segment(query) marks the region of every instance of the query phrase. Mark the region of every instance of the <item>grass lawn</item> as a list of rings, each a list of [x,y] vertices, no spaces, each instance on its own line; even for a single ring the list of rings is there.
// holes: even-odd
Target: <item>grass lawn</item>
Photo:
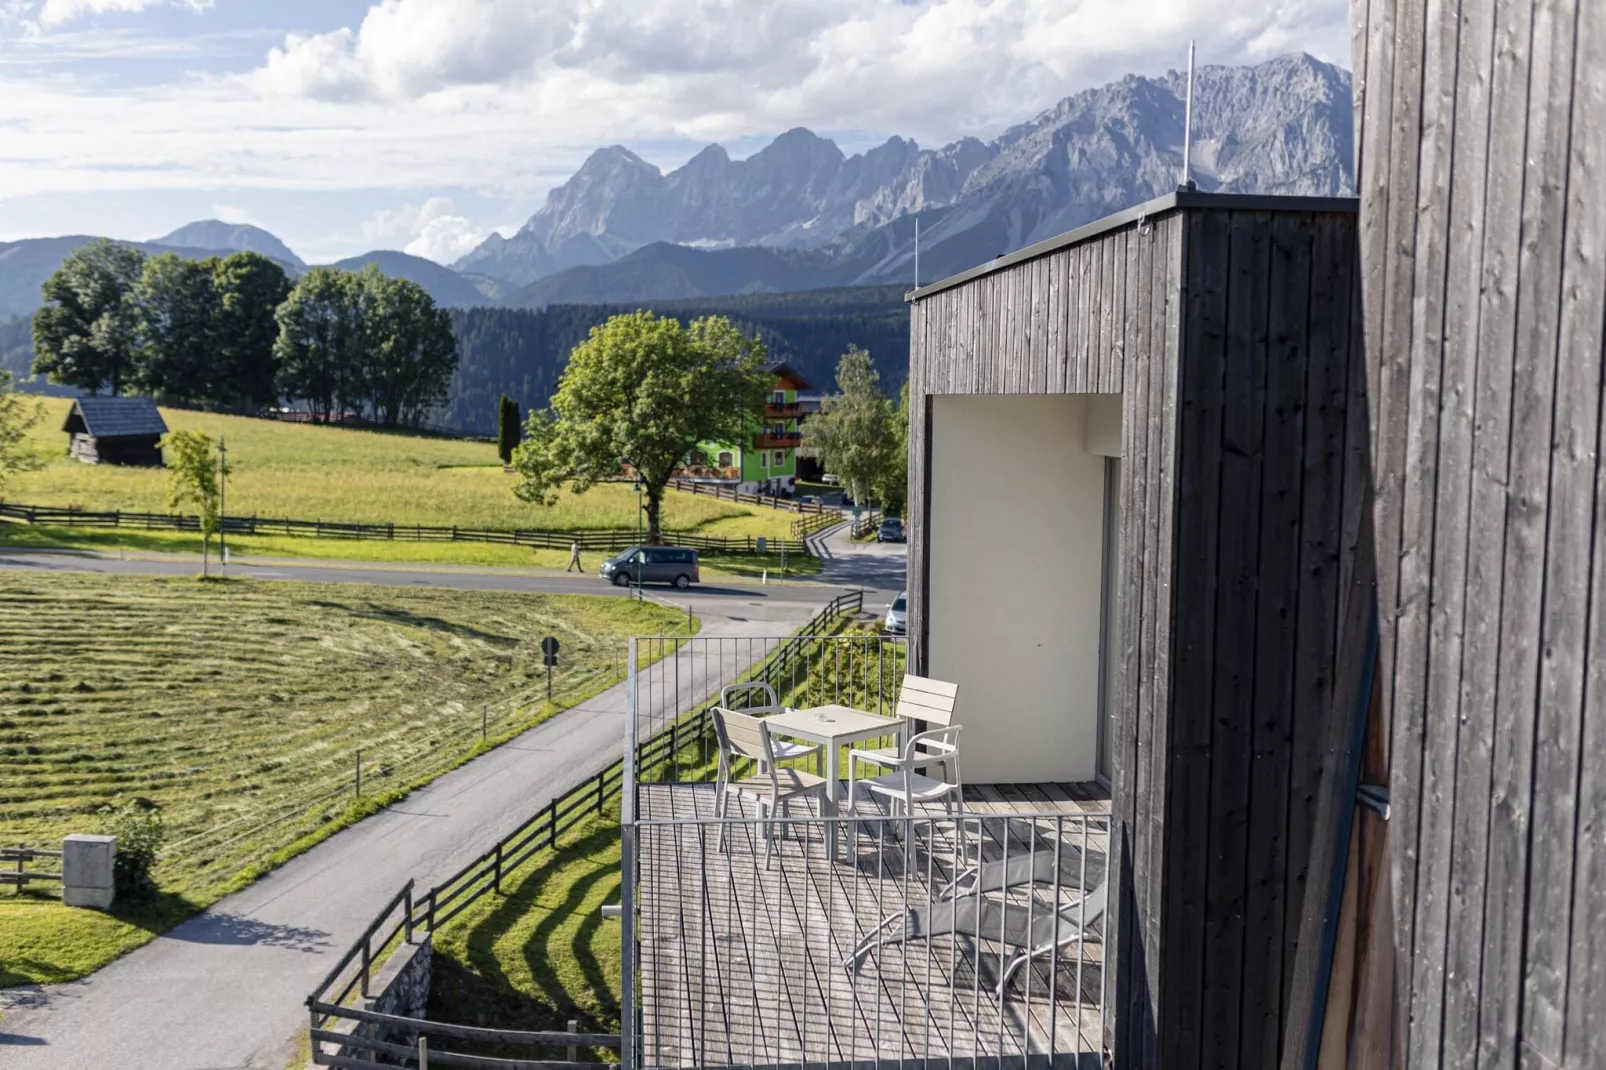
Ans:
[[[565,492],[551,509],[522,502],[511,493],[516,477],[504,471],[491,444],[367,430],[331,428],[163,408],[162,413],[171,430],[197,430],[226,439],[230,466],[226,506],[231,515],[285,516],[302,519],[562,530],[629,528],[637,525],[637,500],[628,483],[603,484],[578,497]],[[66,456],[66,437],[60,430],[71,399],[42,398],[46,416],[30,430],[29,443],[44,466],[9,478],[3,497],[15,502],[92,510],[169,511],[165,470],[82,464]],[[789,537],[792,513],[668,490],[664,510],[665,528],[708,535]]]
[[[565,569],[569,559],[569,552],[473,542],[427,542],[229,535],[230,561],[261,557],[302,558],[404,564],[434,564],[501,567]],[[0,545],[38,548],[87,549],[105,552],[194,553],[198,571],[200,536],[187,532],[35,525],[0,521]],[[781,576],[780,554],[728,555],[704,552],[699,556],[704,583],[724,578],[760,578],[765,569],[772,579]],[[786,576],[805,577],[820,573],[823,563],[813,556],[787,555]],[[588,575],[594,577],[605,554],[588,552],[581,556]]]
[[[0,843],[53,847],[69,831],[98,831],[100,806],[142,796],[163,806],[168,846],[156,872],[162,893],[153,903],[121,905],[109,914],[66,908],[52,895],[0,893],[0,985],[65,980],[87,973],[341,828],[481,751],[481,704],[490,704],[490,746],[621,680],[624,639],[635,633],[685,634],[687,618],[674,610],[624,599],[270,582],[224,582],[64,573],[0,576]],[[556,634],[565,648],[553,705],[546,703],[538,640]],[[363,752],[363,795],[353,795],[355,753]]]

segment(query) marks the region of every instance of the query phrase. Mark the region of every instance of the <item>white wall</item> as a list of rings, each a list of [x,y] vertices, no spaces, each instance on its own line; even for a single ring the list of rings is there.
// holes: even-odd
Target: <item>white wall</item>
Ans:
[[[925,535],[929,554],[929,676],[958,683],[963,775],[969,784],[1093,780],[1096,767],[1104,461],[1084,447],[1088,400],[1082,395],[1014,395],[1010,396],[937,396],[932,399],[930,512]]]

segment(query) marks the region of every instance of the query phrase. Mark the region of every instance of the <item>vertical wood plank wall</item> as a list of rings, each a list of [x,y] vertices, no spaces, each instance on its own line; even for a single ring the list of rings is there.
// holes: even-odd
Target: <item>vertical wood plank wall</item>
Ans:
[[[1391,723],[1389,838],[1401,1048],[1410,1067],[1606,1067],[1606,619],[1606,472],[1600,461],[1606,229],[1606,5],[1594,0],[1354,0],[1367,360],[1375,407],[1371,438],[1376,496],[1382,702]]]
[[[912,305],[910,625],[914,660],[924,668],[931,395],[1044,392],[1124,393],[1121,505],[1123,643],[1120,698],[1114,725],[1114,873],[1119,880],[1107,1040],[1121,1066],[1271,1067],[1278,1059],[1303,895],[1343,600],[1355,585],[1353,557],[1364,527],[1367,419],[1356,328],[1356,215],[1352,212],[1285,212],[1190,208],[1169,212],[921,298]]]

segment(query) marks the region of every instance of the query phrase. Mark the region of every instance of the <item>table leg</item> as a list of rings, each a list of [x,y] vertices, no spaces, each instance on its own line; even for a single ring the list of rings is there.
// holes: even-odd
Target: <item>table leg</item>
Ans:
[[[838,759],[840,748],[833,743],[826,744],[825,764],[826,790],[822,799],[822,816],[829,818],[835,817],[838,812],[836,797],[839,787]],[[836,861],[838,832],[836,821],[828,821],[826,825],[826,858],[832,862]]]

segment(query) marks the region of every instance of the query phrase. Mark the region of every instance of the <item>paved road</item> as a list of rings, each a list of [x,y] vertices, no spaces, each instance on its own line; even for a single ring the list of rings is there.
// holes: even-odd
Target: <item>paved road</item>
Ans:
[[[337,835],[256,883],[79,983],[0,992],[0,1068],[7,1070],[228,1070],[285,1067],[305,1022],[302,1000],[383,904],[410,876],[424,889],[461,868],[548,800],[612,762],[620,753],[627,698],[621,684],[450,773],[395,806]],[[690,601],[703,623],[703,636],[728,638],[710,658],[709,643],[658,664],[642,692],[650,706],[668,706],[700,676],[703,689],[714,689],[764,649],[750,637],[787,634],[840,587],[731,585],[670,592],[679,605]],[[352,564],[317,566],[279,562],[230,568],[255,577],[612,594],[596,580],[491,570],[370,568]],[[0,569],[193,573],[194,562],[0,551]],[[846,561],[857,552],[851,544],[832,548],[839,558],[827,568],[834,583],[891,577],[889,562],[857,567]]]
[[[593,573],[584,576],[531,570],[437,566],[396,566],[357,562],[304,562],[291,559],[236,560],[227,569],[228,576],[315,582],[350,582],[397,586],[435,586],[477,590],[498,590],[628,597],[634,592],[607,584]],[[901,566],[895,578],[883,569],[841,569],[816,581],[761,584],[756,582],[714,581],[681,592],[666,586],[647,586],[647,594],[682,604],[688,599],[759,600],[821,605],[840,593],[840,587],[866,585],[874,589],[891,589],[901,582]],[[129,574],[195,575],[197,563],[192,555],[143,555],[125,558],[112,553],[35,551],[0,547],[0,569],[35,571],[74,570]]]

